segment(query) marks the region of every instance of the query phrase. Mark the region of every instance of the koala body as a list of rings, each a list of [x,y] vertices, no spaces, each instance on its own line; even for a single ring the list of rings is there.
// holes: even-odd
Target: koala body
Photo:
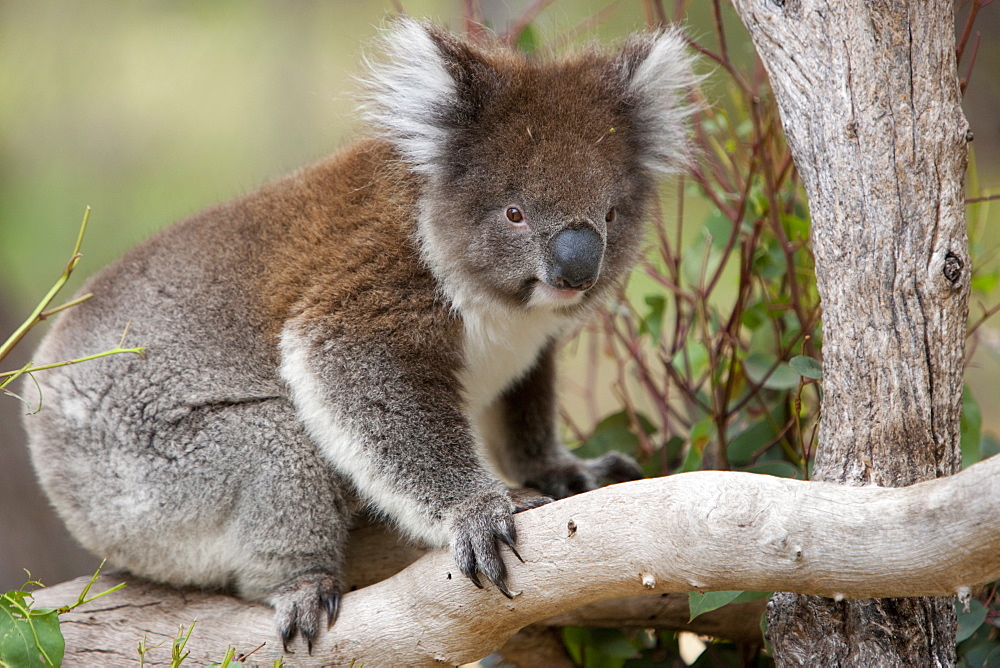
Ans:
[[[330,157],[229,203],[214,206],[155,235],[87,283],[94,297],[61,315],[37,352],[39,361],[70,359],[104,348],[131,322],[130,342],[147,346],[146,359],[115,356],[39,374],[46,408],[26,421],[35,468],[57,511],[84,547],[139,575],[175,584],[231,587],[242,597],[272,604],[285,642],[301,632],[309,642],[338,612],[344,549],[355,508],[366,505],[415,539],[452,549],[461,571],[480,586],[482,573],[508,596],[500,545],[515,546],[514,503],[500,477],[556,498],[593,488],[602,477],[620,481],[640,475],[633,462],[616,454],[581,462],[560,445],[556,428],[553,344],[623,280],[638,256],[644,212],[652,197],[655,176],[684,162],[684,95],[692,77],[680,37],[672,32],[636,36],[612,54],[589,50],[557,62],[536,61],[495,44],[472,44],[432,26],[401,19],[382,35],[383,58],[370,68],[365,114],[376,132]]]

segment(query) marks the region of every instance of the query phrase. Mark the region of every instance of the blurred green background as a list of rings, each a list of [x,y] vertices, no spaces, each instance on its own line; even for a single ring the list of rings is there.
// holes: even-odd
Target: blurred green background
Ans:
[[[359,71],[362,49],[394,7],[393,2],[217,0],[213,1],[5,0],[0,5],[0,333],[11,332],[60,274],[70,252],[85,206],[94,207],[82,260],[66,296],[86,277],[159,228],[212,203],[252,190],[260,183],[328,153],[363,131],[353,114],[353,75]],[[83,553],[67,537],[34,484],[19,423],[23,405],[0,396],[0,591],[22,584],[24,567],[49,584],[93,570],[99,560]],[[1000,2],[981,11],[982,45],[965,103],[974,134],[979,183],[1000,190]],[[536,21],[542,41],[615,40],[644,25],[643,2],[576,0],[553,3]],[[994,380],[1000,368],[986,344],[975,359],[969,375],[989,429],[1000,428],[1000,396]],[[407,13],[461,29],[459,0],[402,0]],[[526,0],[481,3],[490,22],[503,28],[530,3]],[[1000,202],[977,208],[969,223],[983,226],[985,243],[997,246]],[[697,2],[687,28],[696,37],[711,35],[710,3]],[[38,338],[35,332],[5,364],[3,370],[23,365]],[[727,30],[739,36],[743,29],[727,7]],[[984,339],[1000,350],[995,328]],[[739,52],[750,58],[751,48],[745,40]]]

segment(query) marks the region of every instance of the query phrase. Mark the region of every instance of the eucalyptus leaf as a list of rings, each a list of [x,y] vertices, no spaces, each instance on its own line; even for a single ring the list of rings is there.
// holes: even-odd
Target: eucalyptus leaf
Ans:
[[[732,221],[721,213],[718,208],[713,208],[711,212],[705,221],[704,225],[705,229],[710,236],[713,245],[720,249],[724,249],[729,242],[730,237],[733,233],[733,225]]]
[[[743,591],[717,591],[705,593],[693,592],[689,592],[689,621],[693,620],[700,615],[719,608],[733,601],[743,593]]]
[[[769,421],[763,420],[744,431],[729,442],[727,446],[727,456],[731,464],[735,466],[743,466],[749,464],[752,456],[775,438],[776,434],[775,429]]]
[[[786,461],[767,461],[745,469],[748,472],[756,473],[792,479],[801,479],[801,470],[794,465]]]
[[[749,354],[743,363],[745,372],[749,379],[758,384],[762,383],[764,388],[776,390],[787,390],[797,387],[800,381],[800,375],[794,371],[787,363],[779,362],[774,355],[762,351]]]
[[[661,336],[662,326],[666,303],[665,297],[661,295],[648,295],[644,298],[646,303],[651,309],[643,319],[641,325],[641,330],[649,335],[654,344],[659,344]]]
[[[527,24],[518,36],[515,45],[517,50],[528,54],[536,52],[538,41],[537,34],[532,24]]]
[[[609,657],[622,658],[632,658],[638,654],[638,650],[626,636],[619,629],[611,628],[596,628],[590,630],[590,644],[603,654]]]
[[[979,406],[972,393],[970,388],[966,385],[963,392],[962,403],[962,411],[960,421],[960,444],[962,455],[962,469],[966,468],[979,461],[981,457],[981,438],[982,416]]]
[[[789,361],[789,365],[794,371],[802,376],[815,380],[822,380],[822,365],[816,360],[808,356],[800,355],[794,357]]]
[[[588,639],[588,634],[586,629],[578,627],[568,626],[562,628],[562,635],[563,643],[574,663],[578,665],[582,664],[583,656],[583,649]]]
[[[956,636],[956,642],[961,642],[972,636],[986,620],[988,610],[981,602],[976,599],[969,600],[969,611],[965,613],[963,604],[957,605],[958,629]]]
[[[640,442],[632,429],[632,424],[627,413],[623,411],[608,416],[599,423],[588,438],[573,451],[577,456],[583,458],[590,458],[599,456],[612,450],[616,450],[628,454],[634,454]],[[635,419],[639,426],[647,436],[656,433],[657,427],[644,415],[636,412]]]
[[[1000,271],[995,270],[988,272],[977,272],[972,278],[970,285],[971,291],[987,295],[991,295],[995,290],[1000,282]]]
[[[17,598],[23,601],[24,597],[9,597],[5,595],[0,597],[0,661],[9,666],[20,668],[29,668],[51,666],[59,666],[62,661],[65,648],[65,643],[59,627],[58,616],[56,610],[29,610],[26,618],[12,599]]]
[[[692,443],[686,456],[677,473],[683,473],[701,470],[702,466],[703,450]]]
[[[1000,441],[994,434],[988,433],[983,433],[980,442],[980,460],[985,459],[1000,454]]]

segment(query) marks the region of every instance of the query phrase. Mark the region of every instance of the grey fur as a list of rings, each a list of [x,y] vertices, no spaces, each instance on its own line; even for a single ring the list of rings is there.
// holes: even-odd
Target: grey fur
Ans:
[[[373,66],[371,116],[383,133],[233,202],[213,207],[156,235],[87,283],[92,299],[62,314],[38,351],[38,360],[70,359],[106,346],[131,321],[130,343],[148,346],[146,360],[117,356],[40,375],[47,409],[26,421],[37,474],[59,513],[83,546],[140,575],[177,584],[230,587],[242,597],[272,603],[284,642],[301,633],[309,644],[339,610],[341,564],[353,512],[365,505],[416,539],[452,547],[461,571],[481,587],[480,573],[509,596],[501,549],[515,549],[514,513],[549,499],[509,494],[497,475],[557,498],[591,489],[602,479],[627,480],[641,475],[633,461],[615,454],[585,463],[573,457],[557,439],[553,341],[619,285],[638,255],[643,214],[669,149],[648,142],[680,138],[677,92],[691,82],[686,63],[672,63],[673,87],[647,65],[679,50],[674,33],[635,37],[613,55],[588,52],[562,63],[536,63],[498,47],[475,47],[436,28],[403,20],[392,31],[390,58],[419,36],[417,53],[394,64]],[[551,239],[562,230],[587,228],[583,251],[559,249],[589,279],[569,290],[552,278]],[[453,101],[422,89],[413,102],[392,106],[407,84],[439,86]]]

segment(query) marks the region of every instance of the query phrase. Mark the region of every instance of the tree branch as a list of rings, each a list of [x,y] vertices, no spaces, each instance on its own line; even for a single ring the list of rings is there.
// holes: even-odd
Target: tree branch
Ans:
[[[994,457],[956,475],[901,488],[853,487],[741,473],[704,471],[617,485],[567,499],[518,515],[519,548],[525,564],[508,557],[511,588],[524,593],[509,601],[494,589],[478,590],[460,574],[447,551],[432,551],[392,577],[344,596],[339,622],[319,639],[310,657],[296,641],[294,665],[349,665],[353,659],[368,665],[455,665],[475,660],[496,650],[519,629],[598,601],[641,594],[734,589],[795,592],[850,598],[951,595],[1000,576],[1000,457]],[[68,664],[87,661],[100,651],[104,662],[116,654],[129,659],[143,633],[151,644],[176,635],[178,627],[198,620],[188,647],[193,661],[219,661],[229,643],[244,653],[266,641],[253,659],[268,663],[281,654],[269,609],[224,596],[177,590],[130,579],[128,587],[63,617]],[[76,597],[80,584],[69,583],[35,593],[38,605],[56,607]],[[353,558],[363,562],[385,558],[374,543]],[[168,647],[146,656],[150,665],[169,660]],[[408,547],[390,546],[389,553]]]

